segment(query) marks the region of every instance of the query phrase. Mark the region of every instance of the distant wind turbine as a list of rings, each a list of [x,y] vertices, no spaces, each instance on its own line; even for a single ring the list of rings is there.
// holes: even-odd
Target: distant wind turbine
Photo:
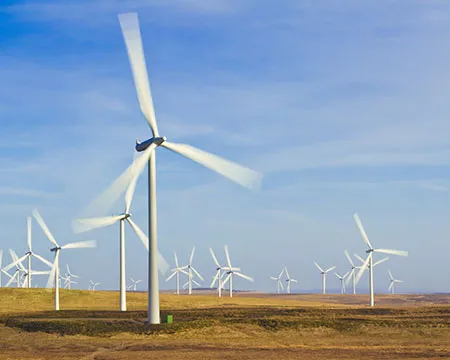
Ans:
[[[129,291],[130,290],[136,291],[137,289],[137,284],[141,282],[143,280],[135,280],[132,278],[130,278],[130,279],[132,283],[133,284],[128,287]]]
[[[176,252],[174,254],[175,264],[175,268],[172,269],[172,273],[166,280],[166,282],[170,280],[175,276],[176,276],[176,294],[179,295],[180,291],[180,273],[182,273],[189,276],[187,272],[180,267],[179,264],[178,258]]]
[[[341,275],[336,272],[335,274],[336,276],[340,281],[340,290],[341,294],[345,294],[346,292],[345,284],[345,280],[349,274],[349,272],[348,272],[343,275]]]
[[[91,280],[90,279],[90,283],[89,290],[94,291],[95,291],[97,286],[100,285],[100,282],[95,282]]]
[[[287,267],[285,267],[286,280],[287,284],[286,291],[289,295],[291,292],[291,282],[297,283],[298,281],[296,279],[292,279],[289,274]]]
[[[181,270],[186,270],[187,268],[188,278],[188,283],[187,281],[188,287],[188,294],[191,295],[192,293],[192,283],[197,284],[195,285],[200,286],[201,285],[197,283],[199,282],[194,281],[193,278],[194,274],[202,281],[204,281],[204,278],[202,276],[192,265],[193,260],[195,252],[195,246],[194,246],[191,252],[188,265],[180,267]]]
[[[278,277],[270,277],[270,279],[276,281],[277,283],[277,294],[280,294],[280,288],[282,292],[283,290],[284,292],[284,288],[282,280],[282,276],[285,270],[285,268],[283,268],[279,274]]]
[[[254,281],[253,278],[243,274],[240,272],[240,268],[236,268],[232,267],[229,253],[228,248],[225,244],[225,253],[227,261],[228,266],[226,274],[228,275],[225,279],[223,283],[223,287],[228,281],[229,283],[229,296],[232,297],[233,287],[233,275],[240,277],[249,281]]]
[[[222,287],[223,289],[222,279],[223,275],[222,270],[226,271],[231,269],[227,268],[229,267],[221,266],[220,264],[211,248],[209,248],[211,255],[216,266],[216,275],[214,276],[209,288],[213,288],[217,280],[218,284],[218,288],[217,286],[218,293],[218,297],[222,297]]]
[[[389,278],[390,276],[390,281],[389,290],[391,291],[391,295],[394,295],[395,293],[395,283],[403,283],[403,281],[401,280],[394,279],[394,278],[390,270],[388,270]]]
[[[318,268],[321,273],[322,277],[322,294],[326,294],[326,274],[331,271],[335,269],[337,267],[335,266],[331,267],[326,270],[324,270],[319,266],[317,262],[314,262],[315,266]]]

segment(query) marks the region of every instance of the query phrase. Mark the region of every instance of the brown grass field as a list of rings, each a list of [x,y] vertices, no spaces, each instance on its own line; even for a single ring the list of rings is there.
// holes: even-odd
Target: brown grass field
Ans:
[[[232,298],[225,297],[220,299],[210,293],[189,296],[161,293],[162,315],[173,314],[175,323],[158,326],[146,326],[146,293],[128,293],[128,313],[118,312],[118,292],[61,291],[61,311],[55,314],[52,310],[52,291],[40,289],[1,289],[0,290],[0,359],[202,359],[435,359],[450,358],[450,295],[377,295],[377,307],[371,309],[366,304],[368,295],[276,295],[253,293],[240,293]]]

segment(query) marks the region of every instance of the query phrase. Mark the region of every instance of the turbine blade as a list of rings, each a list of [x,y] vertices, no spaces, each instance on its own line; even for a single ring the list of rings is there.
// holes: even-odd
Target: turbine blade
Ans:
[[[211,254],[214,261],[216,265],[216,266],[220,268],[221,267],[212,249],[213,248],[209,248]]]
[[[285,270],[284,268],[283,268],[280,273],[278,277],[279,278],[281,278],[283,273]]]
[[[360,263],[364,263],[365,260],[357,254],[355,252],[354,256],[360,261],[362,262]]]
[[[219,278],[219,276],[220,272],[218,271],[215,276],[214,276],[212,281],[210,285],[210,288],[213,288],[216,282]]]
[[[242,186],[246,187],[254,191],[259,191],[260,189],[263,175],[253,170],[215,155],[196,148],[186,144],[178,144],[165,141],[160,145],[170,150],[186,157],[212,170]]]
[[[232,268],[229,252],[228,247],[227,245],[224,246],[226,258],[229,269],[231,270]]]
[[[390,258],[386,257],[374,263],[373,266],[374,268],[377,264],[378,265],[388,260]]]
[[[228,275],[222,283],[222,287],[224,287],[228,281],[229,281],[231,276],[233,275],[231,273],[229,274]]]
[[[2,263],[3,251],[4,250],[0,249],[0,269],[2,269]]]
[[[176,268],[179,268],[179,264],[178,259],[176,252],[174,252],[174,255]]]
[[[175,276],[177,272],[175,271],[165,280],[166,282],[173,278]]]
[[[349,284],[355,271],[355,268],[353,268],[348,274],[348,275],[345,281],[346,285],[350,285]]]
[[[138,179],[139,179],[139,174],[132,179],[132,180],[126,191],[125,196],[125,213],[129,215],[130,211],[132,201],[135,191]]]
[[[286,266],[285,268],[286,277],[289,279],[290,279],[290,277]]]
[[[58,247],[59,246],[52,234],[45,223],[42,217],[37,209],[33,209],[32,214],[39,225],[49,240],[51,242],[56,246]]]
[[[242,278],[252,282],[254,281],[254,279],[248,276],[238,272],[235,272],[234,274]]]
[[[93,218],[82,218],[73,220],[72,226],[74,233],[80,233],[92,230],[93,229],[109,226],[119,221],[123,218],[123,215],[116,216],[112,216]]]
[[[27,241],[28,249],[31,253],[32,252],[31,233],[31,217],[27,217]]]
[[[373,253],[371,252],[368,256],[366,260],[364,262],[362,266],[358,272],[356,278],[355,282],[358,283],[363,274],[365,270],[367,270],[368,265],[371,257]]]
[[[51,269],[46,286],[46,288],[52,288],[54,283],[55,277],[56,267],[58,263],[59,256],[59,252],[58,250],[55,254],[55,257],[54,262]]]
[[[125,13],[118,16],[122,30],[132,71],[138,98],[141,110],[148,122],[154,137],[158,137],[159,135],[154,110],[149,81],[143,49],[138,17],[136,13]]]
[[[201,284],[200,284],[196,281],[193,279],[192,278],[192,282],[199,287],[201,287]]]
[[[18,266],[28,257],[28,254],[27,254],[23,256],[22,257],[15,260],[4,268],[3,269],[4,271],[8,271],[13,268],[13,267]]]
[[[32,253],[32,256],[36,257],[39,260],[51,268],[52,267],[52,263],[46,259],[39,255],[35,253]]]
[[[149,251],[148,238],[145,234],[129,216],[126,220],[127,220],[129,224],[135,232],[138,237],[144,245],[147,250],[148,251]],[[158,250],[158,269],[162,275],[166,274],[169,268],[169,264],[168,263],[165,259],[160,253]]]
[[[319,269],[320,272],[324,272],[324,270],[319,266],[317,262],[314,262],[315,266]]]
[[[394,280],[393,276],[390,270],[388,270],[388,273],[391,280]]]
[[[109,212],[112,207],[127,189],[134,178],[139,176],[143,171],[153,151],[156,147],[156,146],[153,142],[142,154],[134,159],[134,160],[122,174],[116,179],[98,196],[92,200],[86,208],[82,211],[83,217],[102,216]]]
[[[271,280],[275,280],[278,281],[279,279],[280,278],[270,277]]]
[[[204,281],[204,279],[198,271],[193,267],[191,267],[191,268],[198,277],[203,281]]]
[[[282,290],[283,291],[284,291],[284,287],[282,282],[279,280],[279,284]]]
[[[353,215],[358,227],[365,242],[370,249],[374,249],[373,248],[364,229],[359,217],[357,213],[356,213]]]
[[[391,289],[394,283],[392,280],[389,286],[388,290],[392,290]]]
[[[193,264],[192,263],[195,252],[195,246],[194,246],[191,252],[191,254],[189,260],[189,265]]]
[[[350,256],[347,250],[344,251],[344,252],[349,262],[352,266],[353,267],[355,267],[355,265]]]
[[[375,249],[374,251],[376,252],[389,254],[394,255],[403,256],[407,257],[409,252],[400,250],[382,249]]]
[[[335,266],[334,266],[330,268],[325,271],[325,273],[327,273],[335,269],[337,267]]]
[[[97,246],[95,239],[90,241],[85,241],[75,242],[69,243],[61,247],[61,249],[66,249],[85,248],[93,248]]]

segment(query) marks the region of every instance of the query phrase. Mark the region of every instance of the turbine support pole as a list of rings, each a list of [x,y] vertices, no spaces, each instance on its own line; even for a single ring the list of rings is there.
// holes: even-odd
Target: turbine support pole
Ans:
[[[188,294],[191,295],[192,293],[192,271],[190,267],[189,266],[188,273],[188,278],[189,276],[188,283]]]
[[[28,244],[31,244],[31,231],[32,219],[31,217],[27,217],[27,239]],[[29,288],[31,288],[31,253],[30,253],[28,257],[28,267],[27,286]],[[32,251],[31,249],[27,249],[31,252]]]
[[[121,219],[119,223],[120,223],[120,311],[127,311],[126,296],[126,289],[125,266],[125,238],[124,219]]]
[[[353,293],[355,296],[356,292],[356,275],[354,270],[353,273],[353,277],[352,275],[353,279]]]
[[[322,294],[326,294],[326,273],[323,273],[322,276]]]
[[[231,298],[232,296],[232,289],[233,277],[231,273],[230,275],[230,279],[229,294]]]
[[[222,295],[221,291],[222,289],[222,284],[220,270],[218,270],[218,296],[221,297]]]
[[[180,286],[179,279],[179,272],[177,269],[176,278],[176,294],[179,295],[179,284]]]
[[[60,310],[59,297],[59,250],[56,250],[55,257],[55,282],[55,310],[58,311]]]
[[[158,264],[157,227],[157,219],[156,206],[157,202],[156,195],[156,153],[154,150],[149,158],[148,167],[148,177],[149,187],[148,191],[149,201],[149,246],[148,291],[148,324],[160,324],[160,304],[159,299]]]
[[[370,306],[373,307],[374,305],[374,297],[373,278],[373,256],[370,256],[373,254],[370,254],[369,265],[369,278],[370,296]]]

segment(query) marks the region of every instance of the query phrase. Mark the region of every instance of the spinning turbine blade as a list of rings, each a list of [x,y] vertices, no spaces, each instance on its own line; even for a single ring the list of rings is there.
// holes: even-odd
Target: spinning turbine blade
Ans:
[[[355,252],[354,256],[360,261],[362,262],[360,263],[364,263],[366,261],[364,259],[357,254]]]
[[[286,266],[285,269],[287,279],[290,279],[290,277]]]
[[[133,197],[135,192],[136,187],[139,176],[137,174],[132,180],[126,191],[125,196],[125,213],[128,214],[129,214]]]
[[[171,279],[176,275],[177,271],[175,271],[165,280],[166,282],[169,281]]]
[[[203,281],[204,281],[204,279],[197,270],[193,267],[191,267],[191,268],[198,277]]]
[[[390,258],[386,257],[374,263],[373,266],[374,268],[377,264],[378,265],[388,260]]]
[[[347,250],[344,251],[344,252],[349,262],[352,266],[353,267],[355,267],[355,265],[350,256]]]
[[[174,252],[175,263],[177,270],[179,268],[179,264],[178,259],[176,252]]]
[[[123,214],[118,216],[112,216],[93,218],[82,218],[74,220],[72,225],[74,233],[80,233],[92,230],[93,229],[112,225],[123,218]]]
[[[217,272],[215,276],[214,276],[212,281],[210,285],[210,288],[213,288],[216,282],[219,278],[219,272]]]
[[[55,254],[55,258],[49,275],[46,287],[49,288],[53,287],[54,282],[55,278],[56,268],[59,261],[58,262],[59,256],[59,252],[58,250]]]
[[[210,247],[209,249],[211,254],[214,261],[216,265],[216,266],[220,268],[220,265],[212,249]]]
[[[357,274],[355,282],[358,283],[364,272],[367,268],[369,264],[370,258],[371,258],[373,253],[372,252],[368,255],[367,259],[364,262]]]
[[[254,281],[254,279],[248,276],[238,272],[235,272],[234,274],[242,278],[252,282]]]
[[[390,270],[388,270],[388,273],[391,280],[395,280],[394,279]]]
[[[94,240],[90,241],[86,241],[76,242],[69,243],[61,247],[61,249],[66,249],[85,248],[92,248],[96,247],[96,241]]]
[[[59,246],[52,234],[45,223],[38,210],[36,209],[35,208],[32,212],[33,215],[35,219],[42,229],[45,234],[49,240],[51,242],[56,246],[58,247]]]
[[[160,145],[170,150],[186,157],[216,172],[240,185],[255,191],[259,191],[260,189],[263,175],[253,170],[213,154],[209,153],[186,144],[179,144],[165,141]]]
[[[33,253],[32,252],[32,256],[36,257],[38,259],[42,262],[49,266],[50,268],[52,267],[52,263],[41,256],[37,254]]]
[[[189,265],[193,264],[192,263],[195,252],[195,246],[194,246],[191,252],[191,254],[189,260]]]
[[[147,250],[148,251],[149,251],[148,242],[149,244],[148,239],[146,235],[145,234],[129,216],[127,219],[126,219],[132,228]],[[170,267],[168,263],[162,255],[161,255],[158,250],[158,268],[162,275],[165,275]]]
[[[232,268],[229,252],[228,247],[227,245],[224,246],[226,258],[229,269],[231,270]]]
[[[403,256],[407,257],[408,256],[408,252],[406,251],[399,250],[381,249],[375,249],[374,251],[376,252],[390,254],[394,255]]]
[[[335,269],[337,267],[335,266],[334,266],[330,268],[325,271],[325,273],[326,273]]]
[[[91,201],[91,202],[82,213],[84,217],[91,217],[94,215],[103,215],[107,213],[127,189],[134,178],[142,173],[153,151],[157,146],[153,143],[139,156],[129,166],[118,178],[111,183],[111,185],[98,196]]]
[[[127,50],[136,88],[140,106],[142,112],[146,118],[152,131],[154,137],[158,137],[159,135],[157,127],[150,87],[143,50],[138,17],[136,13],[126,13],[118,16],[122,30]]]
[[[315,262],[314,261],[315,266],[319,269],[320,272],[324,272],[324,270]]]
[[[394,284],[394,283],[392,280],[389,286],[388,290],[392,290],[391,289]]]
[[[20,258],[18,258],[15,260],[10,264],[3,268],[4,271],[8,271],[14,267],[16,267],[22,265],[23,268],[23,265],[21,263],[28,257],[28,253],[27,255],[25,255]]]
[[[353,215],[359,229],[362,235],[364,240],[370,249],[372,249],[373,248],[364,229],[359,217],[357,213],[356,213]]]

